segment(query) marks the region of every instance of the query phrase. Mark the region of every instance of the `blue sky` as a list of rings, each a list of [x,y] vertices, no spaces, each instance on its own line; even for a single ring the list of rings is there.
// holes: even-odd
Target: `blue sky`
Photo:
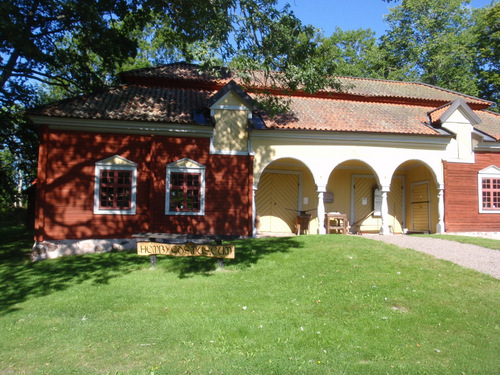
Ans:
[[[312,25],[323,30],[325,36],[330,36],[337,26],[344,30],[363,28],[369,28],[376,32],[376,36],[379,37],[384,34],[387,27],[383,20],[384,16],[389,13],[389,8],[401,3],[395,2],[387,3],[382,0],[279,0],[280,6],[289,3],[296,16],[301,19],[303,23]],[[478,8],[491,4],[491,0],[471,0],[471,7]]]

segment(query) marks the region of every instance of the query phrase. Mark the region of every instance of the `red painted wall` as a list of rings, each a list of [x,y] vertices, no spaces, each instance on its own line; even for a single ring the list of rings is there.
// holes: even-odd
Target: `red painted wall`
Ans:
[[[447,232],[486,231],[500,231],[500,214],[479,213],[478,182],[478,172],[483,169],[493,165],[500,167],[500,153],[485,153],[477,152],[475,155],[475,164],[444,162],[445,193],[445,226]]]
[[[40,149],[35,230],[35,239],[39,241],[46,240],[100,238],[129,238],[132,234],[145,231],[188,234],[251,235],[252,181],[252,159],[248,156],[225,156],[209,154],[209,139],[199,138],[174,138],[162,136],[152,136],[64,131],[42,128]],[[95,163],[117,154],[137,164],[137,188],[136,215],[97,215],[93,214]],[[206,166],[205,216],[165,216],[165,191],[166,165],[185,157],[189,158]]]

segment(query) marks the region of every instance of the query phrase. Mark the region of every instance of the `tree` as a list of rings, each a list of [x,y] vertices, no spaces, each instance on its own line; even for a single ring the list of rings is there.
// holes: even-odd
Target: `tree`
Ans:
[[[384,70],[385,61],[377,43],[375,33],[369,29],[361,29],[344,31],[337,27],[334,33],[330,36],[323,39],[321,48],[329,57],[334,65],[336,75],[369,78],[384,78]]]
[[[130,66],[131,59],[136,57],[138,45],[142,43],[142,65],[168,60],[171,56],[200,61],[208,67],[215,62],[232,63],[244,72],[258,66],[266,71],[279,70],[288,74],[283,75],[293,88],[298,82],[314,89],[325,81],[317,77],[330,69],[316,55],[315,29],[309,26],[303,26],[288,8],[277,9],[277,0],[145,0],[139,1],[117,0],[5,0],[0,18],[0,104],[9,106],[15,103],[32,103],[32,95],[37,89],[30,84],[34,81],[60,87],[72,94],[93,90],[100,87],[117,71],[124,65]],[[147,55],[148,43],[154,48],[154,54]]]
[[[409,80],[420,80],[424,82],[471,95],[479,95],[478,81],[474,73],[475,55],[473,45],[474,40],[472,11],[467,6],[471,0],[403,0],[401,4],[393,8],[386,19],[390,27],[388,33],[381,38],[381,47],[385,54],[389,69],[386,73],[386,77],[390,79]]]
[[[331,65],[318,52],[315,28],[302,24],[287,7],[277,10],[277,0],[22,0],[3,0],[0,22],[0,145],[7,145],[17,160],[34,160],[32,146],[36,144],[36,132],[18,116],[18,111],[52,97],[60,98],[99,89],[112,81],[119,71],[181,59],[200,62],[205,70],[217,64],[232,65],[245,79],[253,69],[262,69],[270,85],[285,92],[300,86],[312,91],[335,83],[333,79],[324,79],[325,74],[331,77]],[[27,175],[32,175],[34,163],[26,163]],[[279,104],[269,99],[268,108],[281,108]],[[41,95],[41,85],[48,89],[49,95]],[[283,73],[279,76],[271,74],[274,69]]]
[[[474,46],[477,52],[476,68],[476,72],[478,76],[478,83],[481,96],[487,98],[496,102],[496,110],[500,112],[500,1],[491,6],[477,11],[477,15],[476,32],[477,38]]]

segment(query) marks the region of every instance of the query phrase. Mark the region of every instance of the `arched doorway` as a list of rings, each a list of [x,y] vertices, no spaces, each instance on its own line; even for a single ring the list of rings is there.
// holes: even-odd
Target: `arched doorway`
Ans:
[[[428,165],[419,160],[410,160],[401,164],[395,171],[394,176],[401,178],[403,183],[404,193],[403,197],[404,201],[405,228],[410,232],[425,232],[434,232],[439,220],[438,207],[438,191],[435,174]],[[391,193],[394,189],[391,183]]]
[[[313,218],[317,205],[316,195],[312,175],[308,168],[301,161],[291,158],[283,158],[274,161],[265,168],[260,176],[255,195],[255,205],[257,220],[257,229],[258,233],[267,233],[277,235],[295,233],[297,217],[301,212],[305,212]]]
[[[330,201],[325,201],[325,212],[339,213],[347,215],[351,228],[351,232],[379,232],[382,225],[381,209],[380,205],[381,201],[379,178],[373,168],[365,162],[360,160],[347,160],[336,166],[329,176],[328,183],[326,188],[327,194],[330,194]]]

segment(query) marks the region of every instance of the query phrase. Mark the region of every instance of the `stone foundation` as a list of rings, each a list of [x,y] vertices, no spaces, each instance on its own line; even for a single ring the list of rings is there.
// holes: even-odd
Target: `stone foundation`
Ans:
[[[73,255],[81,255],[86,254],[108,252],[113,250],[117,251],[128,250],[136,250],[136,239],[86,239],[84,240],[60,240],[35,242],[32,249],[31,258],[33,261],[37,261],[47,259],[52,259],[64,256]]]

